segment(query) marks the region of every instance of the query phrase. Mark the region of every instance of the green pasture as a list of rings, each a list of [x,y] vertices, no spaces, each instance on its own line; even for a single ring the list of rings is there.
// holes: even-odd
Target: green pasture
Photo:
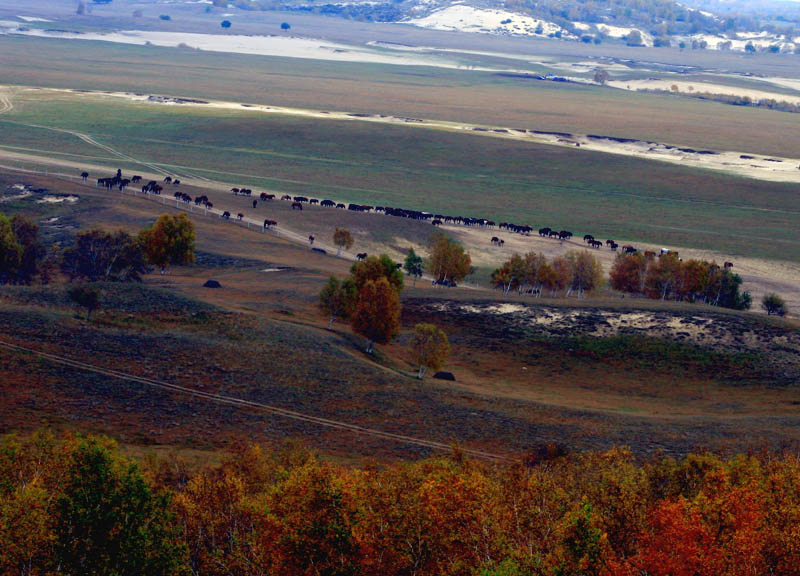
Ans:
[[[105,145],[144,162],[154,163],[185,177],[195,175],[232,184],[343,201],[394,206],[573,230],[577,234],[591,233],[602,238],[719,250],[731,254],[792,260],[800,256],[800,200],[796,186],[763,182],[615,155],[504,140],[479,135],[358,122],[319,120],[257,113],[154,105],[66,94],[49,100],[35,94],[17,98],[14,110],[0,117],[0,146],[13,150],[24,149],[90,163],[106,157],[102,164],[138,169],[128,161],[108,159],[114,155],[65,132],[33,127],[29,124],[85,133]]]

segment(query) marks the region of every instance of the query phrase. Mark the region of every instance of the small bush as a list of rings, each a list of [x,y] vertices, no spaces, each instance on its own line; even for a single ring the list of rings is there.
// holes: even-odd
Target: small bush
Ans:
[[[770,315],[785,316],[787,312],[786,302],[776,293],[771,293],[764,296],[762,300],[762,308]]]

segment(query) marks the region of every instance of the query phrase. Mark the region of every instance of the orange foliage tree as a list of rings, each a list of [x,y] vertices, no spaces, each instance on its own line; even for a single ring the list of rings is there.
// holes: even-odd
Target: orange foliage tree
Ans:
[[[397,290],[385,277],[381,277],[376,280],[369,280],[359,289],[355,308],[351,318],[353,330],[368,339],[366,349],[367,353],[373,353],[374,343],[386,344],[399,332],[400,324],[400,302]]]

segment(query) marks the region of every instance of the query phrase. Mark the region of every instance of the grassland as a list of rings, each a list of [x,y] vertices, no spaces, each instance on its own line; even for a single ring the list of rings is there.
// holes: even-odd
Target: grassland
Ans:
[[[150,105],[114,99],[85,98],[65,93],[45,97],[23,92],[15,96],[15,108],[0,118],[0,144],[10,150],[67,155],[74,160],[142,170],[127,160],[102,161],[109,152],[91,146],[65,130],[91,134],[96,140],[143,162],[154,163],[179,174],[200,176],[224,183],[373,204],[390,205],[570,229],[575,232],[655,244],[706,249],[734,255],[790,260],[800,257],[800,207],[794,186],[749,180],[626,157],[452,133],[393,126],[266,115],[257,113]]]
[[[800,119],[798,115],[683,99],[666,95],[640,94],[605,88],[543,82],[474,71],[435,68],[323,62],[310,60],[213,53],[148,46],[143,47],[68,40],[43,39],[0,36],[0,68],[4,70],[3,83],[84,89],[145,91],[171,95],[325,109],[339,109],[344,101],[352,111],[422,117],[466,122],[529,127],[535,129],[600,134],[664,142],[698,148],[731,149],[770,155],[800,156]]]
[[[101,285],[103,306],[90,323],[76,316],[61,285],[0,289],[0,316],[6,340],[109,367],[193,387],[416,436],[504,452],[523,452],[552,441],[574,449],[629,444],[639,453],[688,451],[703,446],[727,451],[797,443],[796,355],[800,352],[797,330],[791,323],[767,321],[749,315],[673,305],[589,301],[576,308],[574,301],[528,302],[527,313],[498,315],[484,309],[497,303],[484,292],[437,290],[423,284],[404,290],[404,329],[398,340],[371,358],[361,353],[361,341],[340,323],[330,332],[315,307],[315,297],[327,274],[345,274],[348,262],[311,253],[307,247],[196,215],[199,257],[196,266],[147,277],[142,286]],[[245,437],[268,442],[297,437],[330,454],[341,456],[416,457],[426,453],[410,446],[376,441],[206,403],[3,351],[0,355],[3,430],[49,427],[111,433],[138,451],[142,445],[211,451]],[[163,208],[156,204],[46,177],[3,175],[1,185],[24,180],[55,192],[78,194],[81,201],[72,205],[37,205],[33,196],[5,204],[2,210],[24,213],[41,221],[47,241],[66,242],[77,229],[97,225],[135,230],[153,220]],[[413,324],[424,319],[444,326],[455,350],[447,367],[457,375],[457,382],[416,381],[407,345]],[[687,335],[676,337],[657,327],[606,334],[609,312],[654,318],[655,326],[670,326],[680,318]],[[554,311],[565,316],[560,322],[529,322],[525,314],[554,316]],[[201,288],[208,277],[223,283],[219,291]]]

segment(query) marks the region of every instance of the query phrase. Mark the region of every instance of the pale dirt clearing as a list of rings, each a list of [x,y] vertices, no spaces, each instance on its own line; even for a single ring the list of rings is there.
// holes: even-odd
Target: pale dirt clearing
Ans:
[[[520,129],[417,118],[367,114],[355,112],[317,110],[209,100],[198,100],[138,93],[77,91],[61,89],[25,88],[28,93],[44,96],[69,94],[76,98],[93,99],[111,98],[122,99],[141,105],[173,106],[232,111],[244,113],[260,113],[303,117],[326,120],[367,122],[384,124],[403,125],[408,127],[467,133],[483,136],[586,150],[646,159],[711,170],[764,181],[800,183],[800,159],[784,157],[769,157],[733,151],[696,150],[678,145],[619,138],[607,135],[568,134],[540,131],[533,129]]]
[[[697,82],[690,79],[650,78],[651,79],[611,80],[606,83],[611,87],[635,91],[656,90],[687,94],[691,95],[705,93],[719,95],[742,97],[748,97],[755,101],[772,100],[787,102],[796,105],[800,105],[800,95],[791,95],[763,90],[723,84],[719,83]]]

